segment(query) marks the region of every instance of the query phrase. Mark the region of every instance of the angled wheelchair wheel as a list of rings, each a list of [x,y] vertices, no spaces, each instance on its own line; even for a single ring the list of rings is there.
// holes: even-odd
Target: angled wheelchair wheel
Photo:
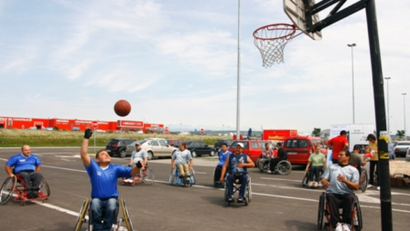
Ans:
[[[364,193],[366,191],[368,182],[368,178],[367,171],[362,171],[360,178],[360,186],[359,184],[360,190]]]
[[[195,184],[196,180],[195,179],[195,173],[194,169],[193,169],[189,171],[190,173],[190,184],[191,186]]]
[[[251,180],[250,176],[247,177],[249,177],[248,179],[246,193],[247,194],[246,197],[248,198],[248,202],[250,202],[252,199],[252,191]]]
[[[309,174],[307,171],[304,175],[303,179],[302,180],[302,186],[304,186],[304,187],[308,185]]]
[[[176,173],[176,168],[175,168],[171,170],[171,173],[169,177],[169,184],[172,185],[175,183]]]
[[[360,205],[357,197],[355,196],[356,198],[353,206],[352,217],[352,223],[351,225],[355,227],[355,231],[361,231],[363,226],[362,215]]]
[[[128,231],[133,231],[133,228],[132,223],[130,219],[128,211],[125,200],[122,198],[120,198],[119,202],[121,210],[123,215],[123,219],[125,224]]]
[[[326,193],[324,192],[323,191],[319,199],[318,212],[317,222],[317,226],[319,230],[322,230],[323,226],[324,214],[326,203]]]
[[[144,183],[144,184],[148,185],[152,185],[153,184],[155,179],[154,172],[148,167],[147,166],[146,170],[142,171],[141,172],[142,179]]]
[[[17,179],[15,176],[11,178],[9,176],[4,182],[0,189],[0,204],[3,205],[7,203],[8,201],[12,196],[15,190],[16,185],[17,181]]]
[[[283,175],[287,175],[291,172],[292,168],[291,163],[287,160],[281,160],[277,165],[277,170],[279,174]]]
[[[88,199],[84,201],[81,208],[79,212],[79,214],[77,218],[75,227],[74,231],[80,231],[82,228],[83,223],[86,223],[86,220],[85,216],[88,210],[88,208],[90,203],[90,199]]]
[[[39,195],[45,199],[47,199],[51,194],[50,188],[44,177],[43,177],[39,187],[40,187],[39,194]]]

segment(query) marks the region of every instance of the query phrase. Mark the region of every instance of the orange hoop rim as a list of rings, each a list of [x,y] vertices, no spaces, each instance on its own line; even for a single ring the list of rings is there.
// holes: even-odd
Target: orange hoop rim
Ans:
[[[283,23],[277,23],[275,24],[271,24],[263,26],[255,30],[253,34],[254,38],[260,40],[264,40],[264,41],[268,40],[285,39],[291,39],[300,34],[295,35],[296,31],[298,29],[295,25],[291,24]],[[273,30],[287,30],[292,31],[289,33],[279,37],[265,38],[260,37],[256,35],[259,31],[264,30],[262,29]],[[268,28],[270,27],[274,27],[272,29]],[[282,27],[279,26],[284,26]]]

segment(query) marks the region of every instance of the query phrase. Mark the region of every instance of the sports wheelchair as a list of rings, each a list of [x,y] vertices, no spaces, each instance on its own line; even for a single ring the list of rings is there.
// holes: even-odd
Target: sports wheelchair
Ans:
[[[244,205],[247,206],[249,206],[248,205],[252,199],[252,191],[251,182],[251,178],[248,173],[247,176],[247,178],[246,187],[244,195]],[[235,179],[234,183],[233,184],[233,194],[234,196],[237,191],[239,194],[240,187],[242,183],[239,179]],[[224,198],[228,205],[230,205],[231,202],[228,201],[228,189],[226,179],[229,174],[227,174],[225,178],[224,187]]]
[[[317,226],[319,230],[328,230],[333,231],[335,227],[332,227],[330,223],[330,219],[331,215],[330,208],[327,202],[326,201],[326,192],[322,192],[322,193],[319,199],[318,213]],[[350,224],[351,226],[351,231],[358,231],[362,230],[363,223],[362,218],[361,210],[360,206],[359,201],[356,195],[354,195],[354,200],[351,213],[351,217],[352,223]],[[323,221],[325,216],[327,223],[326,221],[323,225]],[[343,215],[339,212],[338,216],[342,216]],[[341,207],[341,205],[339,205],[339,210]]]
[[[305,173],[303,178],[302,181],[302,186],[307,187],[308,187],[310,175],[311,174],[310,171],[311,165],[308,171],[308,172]],[[315,179],[315,181],[319,182],[319,186],[316,188],[319,188],[321,184],[321,178],[319,177],[319,179]],[[319,176],[320,176],[323,174],[324,170],[323,169],[319,172]]]
[[[173,168],[169,177],[169,184],[172,185],[176,185],[191,186],[195,184],[195,173],[194,169],[190,170],[189,171],[189,180],[184,179],[188,176],[180,176],[179,171],[179,170],[176,166],[174,169]]]
[[[271,173],[278,173],[281,175],[287,175],[291,172],[292,168],[292,166],[289,160],[285,159],[287,160],[280,160],[274,169],[275,170]],[[259,158],[257,161],[259,170],[262,174],[264,170],[269,170],[270,168],[270,160],[269,162],[265,162],[263,166],[259,166]]]
[[[0,204],[5,205],[13,195],[15,196],[14,201],[19,202],[23,205],[25,205],[25,202],[32,201],[41,201],[44,203],[49,197],[51,193],[49,185],[43,177],[39,186],[38,197],[36,198],[28,198],[28,188],[26,184],[19,174],[15,174],[15,176],[7,178],[4,182],[0,189]]]
[[[140,173],[134,177],[130,178],[125,178],[121,179],[121,184],[124,185],[129,185],[133,186],[136,184],[142,183],[142,182],[146,185],[151,185],[154,183],[155,179],[154,173],[151,168],[147,165],[146,165],[145,169],[140,171]]]
[[[133,226],[131,221],[129,215],[125,200],[121,198],[118,199],[119,205],[114,212],[115,213],[112,228],[111,230],[120,231],[124,230],[124,227],[128,231],[133,231]],[[93,231],[92,216],[91,203],[91,199],[86,199],[83,203],[76,221],[76,223],[74,231],[79,231],[83,229],[83,225],[87,226],[87,231]],[[119,209],[120,210],[121,210],[123,217],[124,218],[118,218]],[[125,223],[125,227],[122,226],[121,226],[123,221]],[[88,217],[86,214],[88,211]]]

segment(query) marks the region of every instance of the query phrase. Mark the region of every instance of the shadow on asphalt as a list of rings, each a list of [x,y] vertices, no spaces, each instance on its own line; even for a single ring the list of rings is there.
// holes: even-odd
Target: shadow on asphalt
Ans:
[[[284,222],[287,227],[287,230],[297,231],[301,230],[313,230],[317,229],[317,225],[311,222],[304,222],[297,220],[288,220]]]

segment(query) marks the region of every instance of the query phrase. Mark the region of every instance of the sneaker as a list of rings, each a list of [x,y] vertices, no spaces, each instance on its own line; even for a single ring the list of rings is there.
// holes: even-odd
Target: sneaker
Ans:
[[[234,201],[234,197],[232,196],[228,196],[228,200],[227,198],[228,202],[233,202]]]
[[[369,184],[367,186],[368,189],[373,187],[373,185]]]
[[[34,197],[32,192],[28,192],[27,197],[29,199],[35,198]]]
[[[309,181],[308,187],[312,187],[313,183],[313,181],[311,181],[310,183]]]
[[[38,192],[37,191],[33,191],[32,194],[32,198],[38,198],[39,196],[38,197]]]
[[[335,231],[343,231],[343,228],[342,223],[337,223]]]
[[[238,197],[237,202],[239,203],[243,203],[244,201],[243,197]]]
[[[268,173],[272,173],[272,171],[271,170],[267,170]]]
[[[342,231],[350,231],[350,225],[346,224],[343,224],[342,227]]]
[[[377,189],[378,190],[380,191],[380,186],[378,186]]]
[[[315,188],[319,187],[319,183],[317,182],[315,182],[314,185]]]

